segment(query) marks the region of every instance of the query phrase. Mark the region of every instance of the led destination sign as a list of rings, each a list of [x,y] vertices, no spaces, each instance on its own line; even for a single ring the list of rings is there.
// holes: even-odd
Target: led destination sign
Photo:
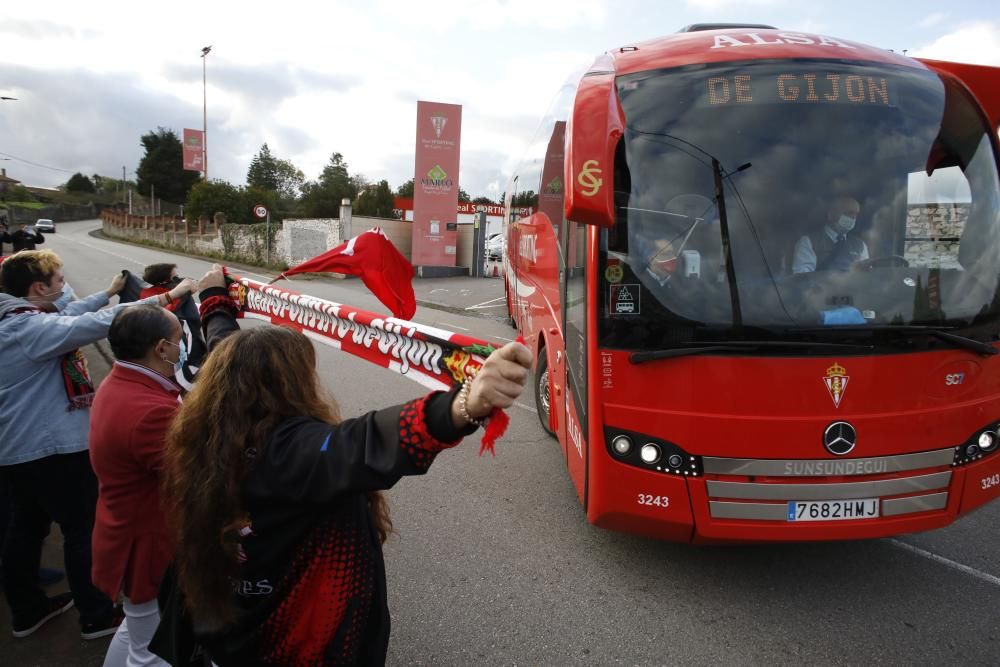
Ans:
[[[884,76],[830,73],[800,72],[786,72],[765,75],[737,74],[709,77],[706,84],[706,96],[702,102],[709,106],[744,104],[803,103],[886,106],[896,106],[895,88],[890,79]]]

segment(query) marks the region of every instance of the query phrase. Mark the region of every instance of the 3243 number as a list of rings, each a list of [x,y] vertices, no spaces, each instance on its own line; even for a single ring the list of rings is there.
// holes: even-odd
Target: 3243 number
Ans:
[[[641,505],[652,506],[664,508],[669,507],[669,497],[665,496],[652,495],[640,493],[638,496],[638,504]]]
[[[981,479],[982,490],[986,490],[991,488],[1000,486],[1000,473]]]

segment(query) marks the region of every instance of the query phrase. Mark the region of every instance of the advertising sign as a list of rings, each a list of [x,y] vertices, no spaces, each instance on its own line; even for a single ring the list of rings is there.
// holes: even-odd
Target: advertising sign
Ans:
[[[412,248],[412,263],[417,266],[456,266],[457,233],[454,228],[457,218],[459,160],[460,156],[461,118],[462,107],[458,105],[418,101],[414,185],[414,221]]]
[[[203,131],[190,129],[185,128],[183,131],[183,170],[200,171],[204,170],[203,160],[204,156],[203,149]]]

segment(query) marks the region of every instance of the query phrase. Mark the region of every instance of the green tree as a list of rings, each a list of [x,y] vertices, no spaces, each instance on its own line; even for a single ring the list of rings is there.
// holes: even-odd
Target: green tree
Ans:
[[[136,171],[138,193],[148,197],[155,191],[155,197],[174,203],[185,201],[194,184],[200,180],[200,175],[196,172],[184,170],[182,162],[182,144],[175,132],[166,128],[160,127],[141,136],[141,143],[146,151]]]
[[[242,197],[239,189],[224,181],[216,180],[214,181],[200,181],[193,186],[187,198],[185,206],[185,213],[188,219],[206,218],[211,219],[217,211],[226,215],[227,222],[242,222]]]
[[[489,198],[484,196],[479,196],[472,200],[472,204],[492,205],[496,205],[496,202]]]
[[[65,190],[68,192],[76,192],[95,193],[96,189],[94,184],[89,177],[78,172],[72,175],[65,185]]]
[[[260,187],[270,190],[277,191],[279,186],[277,172],[277,160],[272,154],[266,142],[261,147],[257,155],[255,155],[250,164],[247,175],[247,185]]]
[[[400,197],[407,198],[413,198],[414,194],[414,179],[410,179],[404,183],[397,188],[396,195]]]
[[[466,202],[466,203],[471,201],[469,194],[463,189],[459,186],[458,197],[458,201],[461,202]]]
[[[376,185],[371,185],[360,192],[353,202],[353,212],[358,215],[387,218],[395,217],[393,212],[394,206],[394,196],[387,180],[382,180]]]
[[[304,173],[289,161],[281,159],[277,159],[275,165],[275,171],[277,179],[277,193],[283,205],[290,205],[295,202],[298,197],[305,180]]]
[[[341,153],[333,153],[328,164],[324,168],[317,182],[309,182],[303,185],[302,209],[305,215],[313,217],[338,217],[341,200],[345,198],[352,200],[356,194],[355,185],[349,174],[347,165]]]

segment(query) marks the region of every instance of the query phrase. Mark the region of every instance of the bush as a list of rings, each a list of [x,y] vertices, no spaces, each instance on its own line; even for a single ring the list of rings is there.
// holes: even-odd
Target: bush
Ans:
[[[227,223],[238,224],[251,224],[261,222],[253,216],[253,207],[262,203],[272,212],[271,217],[272,223],[278,223],[275,213],[278,201],[275,192],[256,187],[244,188],[235,186],[223,181],[218,180],[209,182],[201,181],[194,185],[188,197],[185,207],[185,214],[190,219],[206,218],[210,219],[217,213],[221,212],[225,217]]]

